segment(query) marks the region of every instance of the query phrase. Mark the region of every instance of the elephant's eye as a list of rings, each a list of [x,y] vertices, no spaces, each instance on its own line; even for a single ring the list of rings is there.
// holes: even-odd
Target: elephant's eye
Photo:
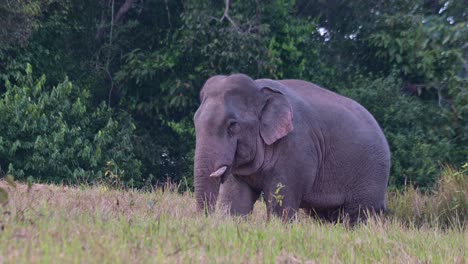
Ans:
[[[232,120],[231,119],[228,123],[228,133],[231,135],[238,133],[240,131],[240,127],[238,123],[236,121]]]

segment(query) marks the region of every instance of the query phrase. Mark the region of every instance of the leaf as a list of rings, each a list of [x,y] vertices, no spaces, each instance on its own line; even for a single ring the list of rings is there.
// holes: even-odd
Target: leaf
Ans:
[[[12,187],[16,189],[16,185],[17,186],[14,180],[14,177],[11,175],[7,175],[6,178],[7,183]]]
[[[32,177],[28,177],[27,180],[27,191],[29,192],[32,188],[33,184],[33,180]]]
[[[452,36],[448,35],[443,39],[442,43],[443,45],[447,44],[450,40],[451,37]]]
[[[8,194],[3,188],[0,188],[0,204],[6,204],[8,200],[9,199]]]
[[[147,200],[147,204],[150,209],[153,209],[155,204],[156,203],[152,200],[149,200],[148,202]]]
[[[396,54],[396,61],[397,63],[401,63],[402,61],[402,57],[398,54]]]

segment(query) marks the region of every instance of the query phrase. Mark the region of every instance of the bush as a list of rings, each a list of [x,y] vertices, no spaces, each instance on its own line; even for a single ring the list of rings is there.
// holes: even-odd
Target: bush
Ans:
[[[7,170],[19,180],[33,179],[47,182],[75,184],[84,182],[107,181],[109,167],[112,163],[112,172],[118,172],[119,181],[123,183],[137,186],[143,184],[142,176],[140,171],[141,163],[135,156],[133,152],[133,135],[135,128],[130,117],[124,113],[116,113],[104,104],[94,109],[90,107],[90,97],[87,89],[78,89],[70,81],[66,80],[51,88],[45,87],[45,75],[37,79],[33,79],[31,66],[27,65],[26,74],[17,79],[13,85],[7,80],[5,93],[0,98],[0,169]]]
[[[468,162],[458,171],[450,167],[445,167],[436,188],[433,192],[425,194],[418,189],[411,185],[407,186],[404,191],[398,191],[390,193],[388,198],[389,208],[396,218],[407,224],[412,224],[417,226],[426,225],[446,227],[459,227],[464,228],[468,226]]]
[[[431,189],[437,181],[441,171],[440,165],[450,162],[454,165],[461,165],[466,159],[466,144],[460,144],[460,135],[463,135],[463,130],[454,133],[450,110],[439,106],[433,101],[425,101],[421,98],[404,95],[401,91],[402,83],[398,78],[390,77],[371,80],[361,77],[350,89],[339,92],[353,98],[364,106],[372,113],[383,129],[389,143],[392,155],[392,165],[390,181],[390,187],[402,188],[409,183],[425,190]]]

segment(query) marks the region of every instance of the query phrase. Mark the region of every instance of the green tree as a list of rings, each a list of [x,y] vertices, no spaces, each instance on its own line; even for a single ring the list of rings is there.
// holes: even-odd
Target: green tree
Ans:
[[[270,0],[266,1],[158,0],[63,1],[45,0],[11,1],[0,4],[0,21],[10,21],[0,32],[0,94],[11,93],[3,83],[7,79],[10,87],[24,87],[24,69],[29,62],[35,70],[34,80],[40,80],[43,73],[47,76],[40,94],[46,94],[66,77],[73,83],[73,92],[62,99],[73,101],[76,95],[89,93],[86,110],[91,113],[105,108],[108,113],[103,120],[110,116],[121,125],[133,122],[135,129],[124,133],[131,136],[132,147],[126,150],[130,159],[142,162],[138,169],[141,180],[163,181],[168,177],[174,180],[191,179],[194,142],[192,115],[198,105],[198,93],[206,79],[215,74],[246,73],[253,77],[305,79],[352,97],[361,102],[374,114],[386,133],[393,152],[392,186],[402,186],[406,180],[428,189],[439,175],[439,165],[446,162],[458,165],[467,160],[468,130],[467,61],[468,55],[465,1],[407,0],[374,1]],[[98,116],[88,115],[89,121],[84,126],[97,122],[103,126]],[[4,157],[11,163],[16,152],[4,152]],[[71,159],[66,159],[64,165],[74,164]],[[84,160],[80,166],[84,166],[92,160]],[[15,10],[5,7],[14,4]]]
[[[116,164],[121,182],[135,186],[141,186],[144,182],[141,173],[141,162],[135,158],[132,141],[135,128],[130,118],[123,113],[117,114],[103,103],[95,109],[90,104],[90,97],[87,89],[77,89],[70,81],[66,80],[51,88],[45,86],[45,75],[37,79],[33,79],[31,65],[27,66],[25,75],[13,85],[7,82],[6,87],[6,93],[0,97],[0,128],[0,167],[20,180],[24,180],[29,177],[41,181],[60,183],[72,183],[106,181],[104,173],[107,162]]]

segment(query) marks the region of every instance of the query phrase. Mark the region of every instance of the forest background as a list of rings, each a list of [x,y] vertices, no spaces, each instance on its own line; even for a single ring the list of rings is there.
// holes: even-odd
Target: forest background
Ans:
[[[9,174],[22,181],[74,184],[106,182],[112,185],[142,188],[170,180],[182,183],[183,188],[192,188],[194,133],[192,118],[198,104],[198,93],[206,79],[215,74],[245,73],[254,78],[304,79],[355,99],[372,113],[384,130],[392,152],[391,188],[400,189],[410,182],[424,191],[431,189],[437,181],[442,167],[448,164],[457,168],[468,161],[468,1],[409,0],[364,1],[326,0],[267,0],[261,1],[163,0],[0,0],[0,177]]]

